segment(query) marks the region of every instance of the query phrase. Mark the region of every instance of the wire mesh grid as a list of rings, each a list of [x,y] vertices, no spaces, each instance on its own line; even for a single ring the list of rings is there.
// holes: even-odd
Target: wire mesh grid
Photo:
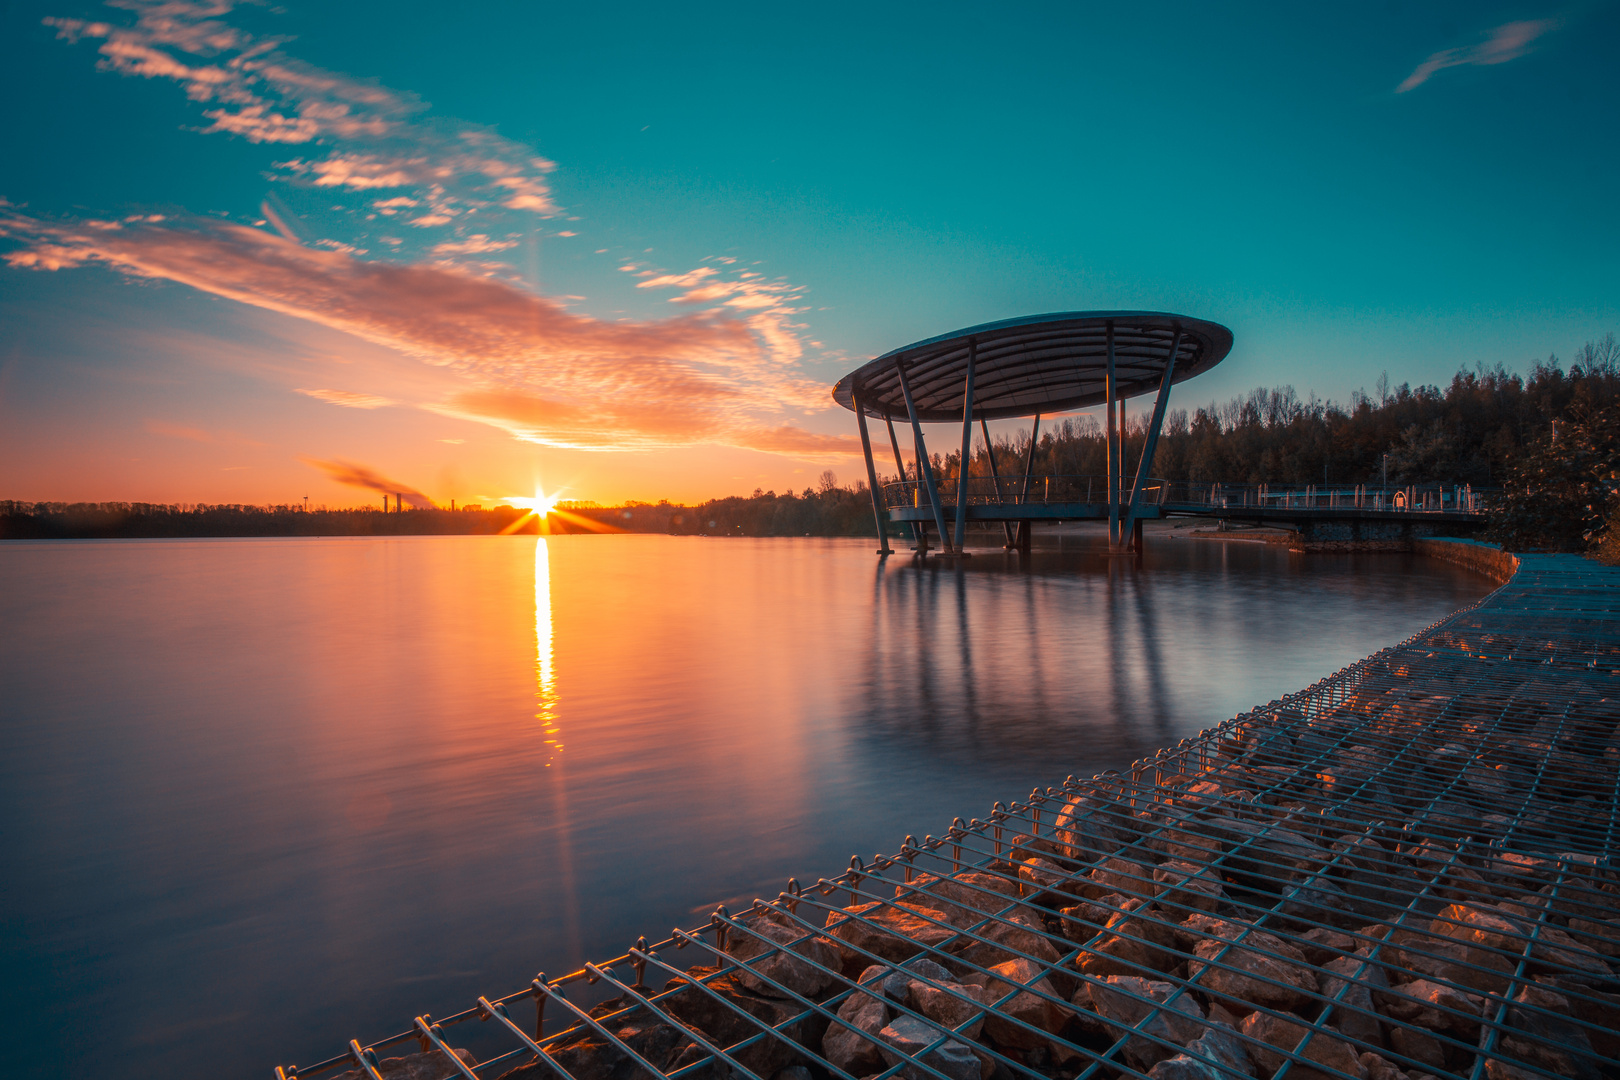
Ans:
[[[350,1080],[459,1076],[469,1080],[731,1080],[961,1080],[1260,1077],[1413,1078],[1620,1077],[1620,877],[1613,862],[1620,825],[1620,575],[1577,559],[1526,557],[1514,581],[1479,603],[1294,695],[1239,716],[1121,772],[1062,783],[879,857],[734,913],[719,907],[706,924],[571,972],[440,1019],[418,1016],[411,1029],[303,1069],[277,1068],[278,1079],[345,1073]],[[451,1028],[474,1020],[497,1027],[512,1048],[480,1063],[452,1048]],[[582,982],[615,995],[588,1009],[568,996]]]

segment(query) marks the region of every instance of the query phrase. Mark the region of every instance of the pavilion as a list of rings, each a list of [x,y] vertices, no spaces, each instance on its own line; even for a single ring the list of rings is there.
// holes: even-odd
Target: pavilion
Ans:
[[[1234,339],[1229,329],[1215,323],[1168,313],[1111,311],[1044,314],[982,324],[892,350],[846,375],[831,390],[835,401],[856,413],[882,554],[890,554],[885,521],[909,521],[917,531],[919,551],[927,551],[926,530],[930,523],[938,530],[943,554],[961,554],[968,520],[1003,522],[1010,544],[1027,551],[1033,521],[1107,516],[1111,550],[1139,549],[1143,501],[1171,386],[1208,370],[1228,355]],[[1106,483],[1059,503],[1031,500],[1031,472],[1041,417],[1101,404],[1106,404],[1107,472]],[[897,418],[911,426],[918,475],[897,494],[912,505],[887,506],[888,494],[879,490],[867,422],[868,416],[885,420],[900,477],[907,476],[894,426]],[[1029,453],[1021,477],[1004,484],[989,436],[988,420],[1033,416]],[[960,422],[962,463],[954,497],[936,482],[921,425]],[[1123,446],[1124,399],[1151,393],[1157,394],[1145,444],[1132,482],[1126,486]],[[979,421],[992,462],[992,489],[968,475],[974,419]],[[946,524],[954,516],[954,533]]]

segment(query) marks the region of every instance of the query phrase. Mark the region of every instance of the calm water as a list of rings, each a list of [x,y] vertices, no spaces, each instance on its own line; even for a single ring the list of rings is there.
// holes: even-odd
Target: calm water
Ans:
[[[0,546],[0,934],[0,999],[9,1022],[6,1075],[268,1077],[273,1063],[307,1063],[403,1028],[422,1011],[443,1015],[629,944],[801,878],[840,872],[853,852],[868,857],[1072,774],[1089,776],[1314,680],[1485,594],[1491,583],[1462,569],[1403,556],[1303,557],[1259,545],[1152,539],[1142,569],[1107,562],[1073,540],[1069,550],[1038,550],[1028,571],[1000,553],[982,552],[967,569],[874,558],[870,541],[568,536],[13,543]]]

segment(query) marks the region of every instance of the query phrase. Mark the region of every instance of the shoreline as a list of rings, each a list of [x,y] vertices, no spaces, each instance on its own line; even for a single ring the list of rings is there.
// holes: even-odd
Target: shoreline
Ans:
[[[1620,671],[1620,574],[1576,557],[1512,556],[1473,542],[1424,541],[1423,552],[1509,581],[1503,588],[1402,643],[1117,773],[1064,784],[881,858],[733,917],[721,908],[705,927],[502,999],[549,1002],[552,1029],[479,1068],[479,1075],[598,1077],[733,1074],[780,1080],[885,1074],[967,1080],[1036,1076],[1065,1080],[1094,1068],[1158,1078],[1266,1076],[1291,1061],[1288,1075],[1387,1080],[1424,1076],[1610,1076],[1599,1064],[1620,1055],[1620,880],[1613,868],[1615,770],[1620,766],[1620,708],[1602,692]],[[385,1078],[411,1066],[448,1066],[446,1027],[491,1012],[483,1006],[377,1044],[385,1047],[416,1038],[422,1054],[363,1063]],[[605,978],[620,995],[587,1011],[566,1000],[563,987]],[[297,1074],[355,1068],[352,1054]]]

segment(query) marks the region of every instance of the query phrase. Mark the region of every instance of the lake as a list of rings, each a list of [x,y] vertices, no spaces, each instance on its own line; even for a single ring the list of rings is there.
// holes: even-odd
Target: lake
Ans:
[[[12,542],[0,544],[0,852],[1,1000],[12,1025],[7,1076],[270,1077],[273,1064],[306,1064],[406,1028],[422,1012],[445,1015],[628,946],[800,880],[840,874],[854,852],[870,857],[1063,779],[1117,767],[1391,644],[1490,591],[1491,581],[1452,565],[1405,555],[1299,555],[1264,545],[1150,536],[1141,566],[1099,555],[1095,534],[1058,539],[1027,560],[987,549],[958,565],[873,556],[873,541],[608,536]]]

